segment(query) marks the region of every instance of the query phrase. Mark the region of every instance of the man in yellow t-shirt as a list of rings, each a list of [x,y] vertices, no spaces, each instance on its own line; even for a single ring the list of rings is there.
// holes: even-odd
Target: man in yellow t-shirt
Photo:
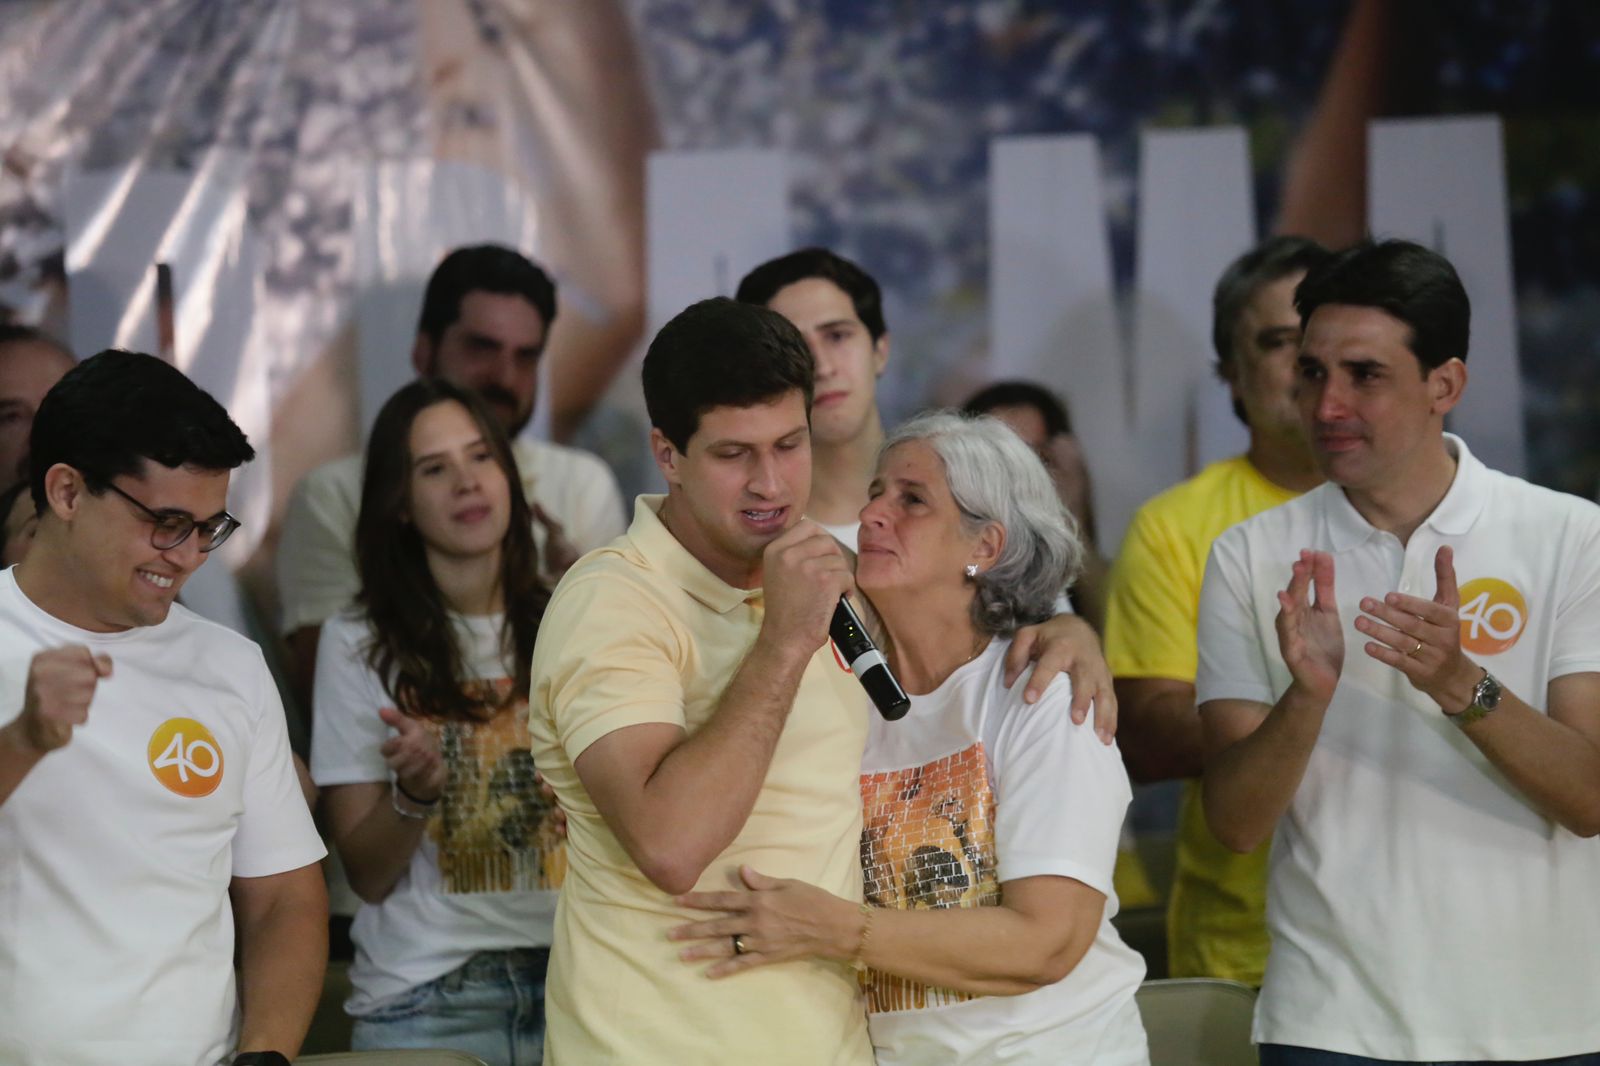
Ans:
[[[828,624],[840,596],[852,587],[850,560],[833,537],[803,514],[811,483],[809,417],[814,363],[802,337],[779,313],[718,298],[693,305],[666,325],[652,342],[642,369],[653,453],[669,489],[664,497],[640,496],[629,532],[578,562],[561,582],[542,620],[533,666],[530,730],[535,758],[568,815],[568,872],[558,906],[546,998],[546,1062],[553,1066],[717,1062],[870,1066],[872,1057],[856,975],[848,965],[815,960],[771,964],[720,982],[681,958],[667,931],[693,917],[674,897],[736,884],[745,866],[775,877],[802,879],[846,898],[861,898],[859,775],[869,708],[860,686],[829,650]],[[746,950],[740,938],[730,938],[729,953]]]
[[[1219,376],[1230,385],[1235,412],[1251,430],[1248,452],[1216,463],[1146,502],[1134,516],[1113,570],[1105,641],[1121,710],[1119,742],[1132,779],[1142,782],[1187,778],[1179,820],[1176,870],[1168,911],[1168,954],[1170,975],[1220,977],[1260,985],[1269,945],[1265,925],[1266,845],[1247,855],[1235,854],[1216,841],[1206,824],[1200,800],[1201,732],[1195,701],[1198,604],[1207,557],[1214,537],[1236,523],[1314,487],[1321,480],[1304,437],[1293,395],[1301,323],[1291,300],[1296,285],[1328,252],[1304,238],[1276,237],[1240,257],[1227,268],[1215,289],[1213,335]]]

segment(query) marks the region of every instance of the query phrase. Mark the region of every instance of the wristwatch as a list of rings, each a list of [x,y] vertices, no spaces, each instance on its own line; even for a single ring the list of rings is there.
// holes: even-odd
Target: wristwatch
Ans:
[[[1501,698],[1503,690],[1497,679],[1485,669],[1483,676],[1474,687],[1471,702],[1462,711],[1447,715],[1459,726],[1464,727],[1480,720],[1492,712],[1497,706]]]
[[[291,1066],[290,1060],[279,1051],[264,1051],[244,1052],[236,1055],[232,1061],[232,1066]]]

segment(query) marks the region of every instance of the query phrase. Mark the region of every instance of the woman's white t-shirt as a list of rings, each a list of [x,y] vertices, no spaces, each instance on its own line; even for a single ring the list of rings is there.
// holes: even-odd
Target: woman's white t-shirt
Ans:
[[[1002,883],[1032,876],[1068,876],[1106,895],[1106,907],[1095,939],[1080,963],[1060,982],[1019,996],[974,996],[872,971],[865,978],[871,1035],[879,1066],[900,1063],[1053,1063],[1140,1064],[1149,1061],[1134,994],[1144,975],[1143,959],[1123,943],[1109,921],[1118,909],[1112,883],[1119,833],[1132,794],[1117,748],[1100,743],[1089,719],[1079,726],[1070,721],[1071,683],[1062,674],[1031,707],[1022,700],[1024,686],[1004,687],[1004,660],[1010,642],[998,639],[930,694],[914,697],[908,716],[893,724],[873,716],[861,777],[864,812],[862,849],[866,898],[872,905],[905,909],[999,906]]]
[[[357,953],[349,975],[355,990],[346,1007],[354,1015],[369,1014],[409,989],[453,971],[478,951],[549,946],[558,887],[565,871],[565,849],[550,820],[554,808],[541,797],[533,775],[525,696],[510,701],[485,723],[423,720],[437,734],[449,774],[446,789],[406,872],[384,901],[359,907],[351,929]],[[395,706],[376,673],[367,665],[368,625],[363,616],[351,611],[331,618],[321,631],[313,702],[314,718],[311,771],[318,786],[392,781],[379,747],[395,732],[379,718],[379,708]],[[500,643],[501,615],[480,617],[452,616],[467,673],[475,686],[503,694],[512,683]]]

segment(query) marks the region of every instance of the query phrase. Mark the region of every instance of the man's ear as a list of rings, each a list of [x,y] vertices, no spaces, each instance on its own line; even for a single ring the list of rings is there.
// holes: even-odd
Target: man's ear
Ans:
[[[884,373],[890,352],[890,333],[886,331],[873,343],[873,363],[875,376],[880,376]]]
[[[56,463],[48,469],[45,476],[46,505],[62,521],[71,521],[76,515],[88,491],[81,472],[66,463]]]
[[[659,428],[652,427],[650,434],[650,447],[652,456],[663,477],[669,485],[681,485],[681,475],[678,468],[683,456]]]
[[[418,377],[428,377],[432,375],[432,366],[434,359],[434,346],[432,340],[424,333],[420,331],[415,336],[411,358],[413,368]]]
[[[1431,402],[1431,413],[1443,417],[1460,402],[1468,380],[1468,372],[1464,361],[1458,358],[1452,358],[1429,372],[1427,376]]]

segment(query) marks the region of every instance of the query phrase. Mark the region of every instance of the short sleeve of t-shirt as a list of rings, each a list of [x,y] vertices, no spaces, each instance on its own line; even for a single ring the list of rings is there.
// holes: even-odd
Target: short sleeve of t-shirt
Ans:
[[[1570,562],[1570,569],[1561,584],[1562,600],[1557,609],[1553,635],[1549,676],[1552,680],[1567,674],[1600,671],[1600,510],[1584,503],[1578,518],[1574,522],[1573,543],[1563,554]]]
[[[582,553],[605,545],[625,531],[624,510],[620,491],[611,469],[595,456],[575,451],[573,469],[571,473],[570,511],[568,536],[572,544]]]
[[[535,657],[535,713],[548,714],[554,733],[569,759],[575,761],[591,744],[614,731],[637,724],[666,723],[685,727],[684,690],[677,662],[686,642],[667,614],[637,588],[602,569],[562,583],[542,618]]]
[[[320,624],[348,606],[359,590],[359,579],[354,566],[352,536],[355,523],[354,503],[342,490],[343,460],[310,471],[294,488],[287,503],[276,561],[278,589],[282,606],[282,628],[285,633]]]
[[[1116,677],[1193,680],[1197,668],[1195,604],[1198,598],[1200,575],[1194,572],[1194,551],[1181,542],[1172,525],[1148,504],[1135,514],[1113,568],[1107,613],[1106,650],[1108,664]]]
[[[233,875],[243,877],[265,876],[293,870],[317,862],[327,854],[314,825],[292,762],[282,702],[258,647],[251,645],[256,677],[256,719],[243,794],[243,808],[233,840],[232,853]]]
[[[1266,655],[1256,625],[1244,527],[1236,527],[1214,541],[1201,591],[1198,629],[1199,641],[1199,664],[1196,680],[1197,704],[1220,699],[1250,700],[1271,705],[1275,700]]]
[[[344,613],[329,620],[321,632],[313,692],[314,726],[310,768],[314,781],[320,786],[389,781],[390,775],[380,750],[391,729],[378,715],[380,707],[391,705],[375,672],[366,664],[365,649],[368,628],[359,617]]]
[[[997,872],[1000,882],[1045,875],[1071,877],[1110,897],[1120,830],[1132,792],[1117,748],[1102,744],[1093,732],[1091,715],[1079,726],[1070,718],[1071,686],[1065,677],[1058,677],[1033,706],[1022,702],[1019,689],[986,744],[990,749],[995,778]]]

